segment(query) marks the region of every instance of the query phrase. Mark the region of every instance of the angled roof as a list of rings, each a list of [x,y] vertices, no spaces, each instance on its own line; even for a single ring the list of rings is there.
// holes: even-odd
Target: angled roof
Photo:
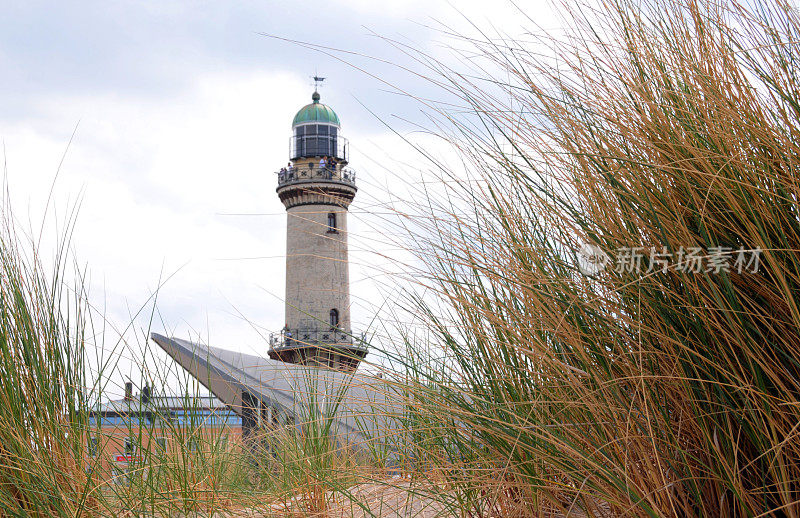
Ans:
[[[247,393],[293,416],[298,427],[311,416],[328,416],[334,419],[333,429],[341,441],[358,444],[373,440],[382,441],[400,429],[398,424],[391,416],[401,411],[401,397],[385,380],[371,376],[286,363],[263,357],[239,353],[154,333],[150,336],[155,342],[218,398],[240,414],[243,407],[242,393]]]

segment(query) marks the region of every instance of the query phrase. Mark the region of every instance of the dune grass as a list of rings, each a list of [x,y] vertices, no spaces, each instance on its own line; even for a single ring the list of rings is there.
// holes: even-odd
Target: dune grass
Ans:
[[[439,358],[420,347],[409,370],[419,376],[416,407],[419,457],[435,457],[457,489],[463,510],[480,517],[489,511],[537,517],[548,508],[558,512],[650,516],[800,516],[800,205],[800,107],[798,69],[800,18],[787,2],[603,1],[564,6],[571,32],[559,40],[517,41],[501,38],[463,39],[472,68],[456,71],[428,56],[423,59],[460,109],[442,108],[437,129],[466,161],[465,170],[443,168],[444,194],[431,195],[414,215],[414,243],[427,267],[421,286],[439,295],[433,303],[429,292],[415,301],[443,352]],[[598,268],[587,268],[580,251],[588,250]],[[438,360],[439,369],[417,367]]]
[[[90,384],[83,359],[87,311],[86,301],[79,276],[73,288],[62,274],[68,265],[67,241],[58,242],[52,265],[42,264],[36,241],[20,237],[7,209],[9,204],[4,200],[0,229],[0,382],[0,514],[16,516],[84,516],[98,510],[98,502],[84,464],[84,431],[88,425],[87,412],[88,400],[84,388]]]
[[[176,378],[172,363],[159,363],[147,344],[139,348],[127,346],[123,337],[98,361],[98,334],[92,323],[104,319],[88,301],[82,269],[75,267],[69,245],[71,222],[53,251],[47,244],[20,231],[5,198],[0,216],[0,451],[0,516],[138,516],[207,515],[249,509],[275,514],[271,507],[291,502],[284,512],[324,513],[331,491],[341,491],[355,484],[361,475],[377,476],[374,460],[333,443],[329,435],[330,415],[324,414],[300,423],[301,434],[293,428],[279,428],[244,443],[230,427],[208,425],[211,418],[197,413],[202,397],[199,384],[184,373]],[[150,402],[135,399],[114,430],[101,427],[93,413],[101,402],[117,397],[105,391],[118,375],[116,358],[132,353],[152,391]],[[177,382],[189,419],[172,419],[158,404],[159,397],[167,395],[151,387],[174,386]],[[130,455],[130,462],[118,466],[109,460],[120,454]],[[134,445],[129,453],[122,444],[127,437]]]
[[[444,197],[431,196],[415,215],[413,245],[427,268],[414,276],[427,293],[411,301],[435,342],[402,337],[409,353],[397,361],[407,369],[388,381],[412,401],[396,419],[406,427],[393,439],[403,455],[402,473],[420,479],[419,494],[437,501],[447,514],[465,516],[621,515],[626,516],[800,516],[800,262],[798,42],[800,20],[787,4],[602,0],[570,8],[572,34],[546,43],[553,55],[531,43],[501,39],[467,40],[476,69],[459,73],[427,56],[425,61],[465,111],[441,110],[438,129],[466,161],[464,170],[444,170]],[[174,446],[167,453],[146,446],[136,470],[120,485],[99,474],[86,450],[90,408],[103,394],[86,369],[88,304],[80,282],[67,290],[68,253],[61,242],[53,267],[44,268],[37,244],[19,238],[6,212],[0,232],[0,334],[0,516],[60,516],[205,514],[246,507],[287,514],[324,515],[330,511],[332,493],[351,499],[360,513],[369,511],[353,486],[388,478],[375,459],[386,459],[384,451],[362,456],[331,442],[326,420],[311,419],[299,434],[288,430],[267,434],[256,448],[177,426],[164,428]],[[384,484],[405,488],[406,476]],[[152,440],[154,429],[136,429]]]

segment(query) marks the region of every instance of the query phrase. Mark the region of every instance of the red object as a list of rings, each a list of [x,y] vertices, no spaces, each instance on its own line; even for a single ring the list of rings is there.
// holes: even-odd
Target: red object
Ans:
[[[140,460],[140,458],[133,455],[117,455],[115,458],[116,462],[132,462]]]

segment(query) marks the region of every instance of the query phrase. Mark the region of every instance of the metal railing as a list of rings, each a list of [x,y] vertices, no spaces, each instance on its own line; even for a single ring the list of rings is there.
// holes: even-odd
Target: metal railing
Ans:
[[[290,138],[290,156],[293,160],[301,158],[327,156],[331,156],[344,161],[348,160],[349,145],[347,139],[340,136],[318,135],[309,135],[305,136],[294,136]]]
[[[296,348],[317,345],[325,346],[340,345],[355,348],[363,348],[364,336],[354,344],[353,335],[347,333],[340,329],[328,330],[304,329],[285,329],[278,333],[270,333],[270,347],[273,349]]]
[[[352,169],[343,167],[321,167],[313,162],[306,165],[301,165],[289,168],[284,168],[277,172],[279,186],[295,182],[308,181],[334,181],[348,183],[355,186],[356,173]]]

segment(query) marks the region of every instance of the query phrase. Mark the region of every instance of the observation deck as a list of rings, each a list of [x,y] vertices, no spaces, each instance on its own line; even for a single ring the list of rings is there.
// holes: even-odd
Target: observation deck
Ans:
[[[344,167],[328,168],[330,167],[321,167],[313,162],[310,162],[306,165],[300,165],[290,168],[284,168],[277,172],[279,188],[296,183],[312,181],[313,182],[321,181],[328,182],[346,183],[355,188],[356,172],[350,168]]]
[[[324,363],[326,359],[332,360],[337,359],[340,363],[344,361],[349,365],[342,365],[347,369],[355,369],[361,359],[365,357],[368,351],[363,335],[354,341],[353,336],[340,329],[323,330],[315,329],[283,329],[279,334],[274,333],[270,334],[270,346],[268,354],[272,359],[285,361],[300,353],[313,351],[316,361]],[[323,354],[316,352],[321,350]]]
[[[348,208],[358,190],[355,184],[356,172],[340,165],[336,167],[321,167],[312,161],[305,165],[299,164],[290,168],[284,168],[277,172],[278,184],[276,190],[286,209],[301,205],[334,205]]]

